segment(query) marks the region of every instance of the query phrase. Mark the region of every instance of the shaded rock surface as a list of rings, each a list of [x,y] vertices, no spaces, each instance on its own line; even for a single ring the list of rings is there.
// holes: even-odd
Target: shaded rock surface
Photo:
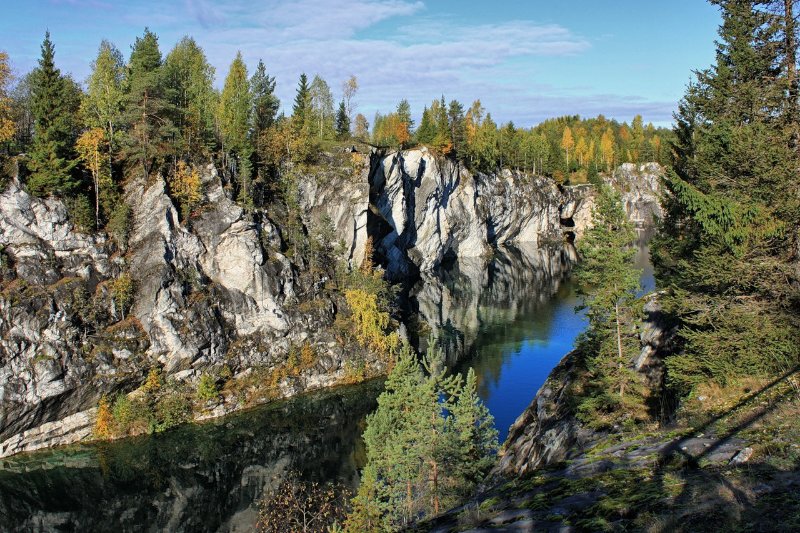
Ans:
[[[588,428],[576,418],[570,395],[570,389],[576,377],[578,351],[572,351],[566,355],[544,383],[529,406],[517,419],[510,429],[508,438],[503,445],[494,474],[505,476],[523,476],[539,468],[574,458],[606,435]],[[671,335],[662,319],[657,299],[652,296],[645,305],[647,319],[640,333],[641,352],[630,364],[652,384],[659,384],[663,376],[663,356],[667,351]]]

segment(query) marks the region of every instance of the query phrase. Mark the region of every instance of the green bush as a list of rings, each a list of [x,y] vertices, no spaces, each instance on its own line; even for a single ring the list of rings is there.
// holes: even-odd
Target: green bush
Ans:
[[[192,411],[190,402],[186,395],[175,386],[173,386],[163,395],[159,399],[156,405],[156,421],[154,429],[157,432],[166,430],[186,422],[190,420]]]
[[[135,291],[135,284],[129,273],[124,272],[115,280],[111,283],[111,293],[117,310],[120,314],[123,320],[126,313],[130,308],[133,303]]]
[[[120,199],[112,211],[107,226],[107,230],[119,247],[124,250],[127,248],[129,235],[132,225],[132,211],[130,207],[127,203]]]
[[[203,403],[216,399],[220,393],[215,378],[209,374],[205,373],[201,375],[201,376],[197,386],[196,396]]]
[[[67,208],[69,217],[79,230],[88,233],[94,232],[96,223],[94,209],[88,198],[84,195],[78,195],[73,197],[65,198],[64,202]]]

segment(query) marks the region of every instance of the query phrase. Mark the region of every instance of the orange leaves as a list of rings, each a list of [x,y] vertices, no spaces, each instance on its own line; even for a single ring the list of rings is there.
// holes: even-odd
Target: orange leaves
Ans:
[[[97,439],[110,439],[113,435],[112,427],[114,422],[110,404],[107,398],[103,397],[99,402],[97,416],[95,423],[94,434]]]

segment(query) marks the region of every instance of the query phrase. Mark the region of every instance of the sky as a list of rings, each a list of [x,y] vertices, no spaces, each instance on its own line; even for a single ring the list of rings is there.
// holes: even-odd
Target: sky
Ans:
[[[478,98],[498,123],[513,120],[516,126],[528,127],[560,115],[604,116],[627,122],[640,113],[646,121],[667,127],[692,73],[711,64],[720,17],[716,9],[702,0],[351,0],[345,1],[295,0],[0,0],[8,3],[0,20],[0,50],[8,51],[14,71],[20,75],[35,67],[44,33],[48,28],[56,48],[56,65],[79,81],[86,80],[101,39],[109,39],[127,56],[136,37],[147,26],[156,33],[164,56],[184,34],[194,37],[216,69],[216,86],[220,88],[236,51],[241,51],[251,73],[262,57],[270,74],[275,75],[283,109],[289,113],[300,73],[323,76],[339,100],[342,84],[351,74],[358,78],[357,110],[371,121],[376,111],[391,112],[402,98],[408,99],[417,118],[434,98],[458,99],[466,106]]]

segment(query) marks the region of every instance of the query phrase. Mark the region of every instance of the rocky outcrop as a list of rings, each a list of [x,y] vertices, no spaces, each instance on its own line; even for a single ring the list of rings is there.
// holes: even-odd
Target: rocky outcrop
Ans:
[[[321,226],[323,218],[327,216],[332,224],[337,240],[344,245],[345,255],[351,266],[359,267],[364,257],[364,250],[368,236],[367,226],[370,209],[370,189],[369,180],[371,160],[366,154],[351,153],[349,166],[341,167],[337,171],[301,177],[299,185],[299,200],[311,227],[316,228]]]
[[[280,252],[273,250],[267,258],[259,236],[277,232],[265,216],[258,225],[225,195],[214,168],[209,166],[204,175],[207,206],[191,223],[191,231],[179,221],[178,214],[160,179],[148,184],[142,178],[127,186],[127,198],[136,216],[130,241],[130,270],[136,283],[138,297],[132,310],[150,339],[149,355],[160,360],[168,373],[199,368],[223,361],[231,339],[262,332],[280,336],[291,328],[283,306],[293,295],[293,275],[290,263]]]
[[[84,419],[103,394],[132,390],[141,383],[149,368],[157,366],[175,380],[193,382],[203,373],[226,366],[234,373],[233,379],[246,378],[254,367],[268,369],[284,363],[291,348],[307,342],[316,354],[315,364],[298,377],[284,380],[271,397],[284,397],[341,382],[348,358],[361,357],[372,363],[375,356],[341,348],[330,329],[337,305],[325,300],[305,312],[298,307],[296,268],[282,252],[281,232],[265,212],[249,214],[230,199],[213,165],[203,169],[203,205],[187,223],[181,220],[162,178],[129,180],[124,197],[133,210],[133,226],[124,256],[110,242],[84,234],[73,225],[61,200],[32,198],[14,179],[0,197],[0,221],[4,291],[0,296],[0,456],[81,439],[90,434],[86,424],[70,422]],[[310,218],[326,208],[343,236],[349,231],[352,257],[363,257],[368,188],[365,170],[347,189],[345,182],[324,191],[319,186],[307,207]],[[131,273],[136,294],[129,313],[117,306],[112,294],[113,280],[123,271]],[[244,406],[233,398],[232,403],[215,407],[214,413],[224,414]],[[346,195],[353,202],[347,203],[335,194]]]
[[[492,247],[509,243],[527,243],[536,244],[561,240],[558,209],[561,202],[561,195],[553,180],[506,171],[493,175],[472,174],[456,163],[438,158],[424,148],[391,154],[380,161],[371,179],[371,199],[375,214],[381,220],[378,249],[385,257],[389,274],[398,279],[416,271],[429,272],[438,267],[447,256],[464,258],[486,255]]]
[[[529,406],[518,418],[510,429],[508,437],[502,448],[494,473],[506,476],[522,476],[540,467],[551,465],[580,455],[592,444],[605,436],[584,426],[575,416],[571,389],[577,377],[579,352],[577,350],[567,354],[549,376]],[[664,321],[656,297],[648,298],[645,308],[647,318],[640,332],[641,352],[629,364],[642,375],[651,388],[658,388],[663,378],[663,355],[669,351],[669,343],[674,333]]]
[[[663,209],[660,202],[662,189],[661,184],[665,170],[656,163],[647,163],[638,166],[632,163],[624,163],[609,176],[605,174],[602,179],[620,193],[623,206],[629,218],[638,229],[652,229],[663,216]],[[563,187],[563,201],[561,205],[561,219],[563,231],[578,241],[591,225],[595,191],[593,185],[576,185]]]
[[[85,436],[85,427],[64,423],[62,433],[47,425],[90,411],[102,395],[134,390],[154,365],[179,382],[194,383],[201,374],[226,367],[236,380],[247,377],[254,367],[270,369],[285,363],[291,349],[308,342],[316,354],[315,364],[298,379],[282,381],[278,397],[339,383],[350,357],[364,357],[378,365],[376,357],[341,347],[331,328],[340,304],[332,295],[314,299],[314,305],[301,305],[318,292],[305,281],[303,260],[290,260],[280,225],[281,210],[247,212],[234,202],[213,165],[202,168],[203,201],[187,222],[181,218],[162,178],[129,178],[123,194],[133,213],[132,228],[125,251],[103,237],[88,235],[73,226],[61,200],[32,198],[14,178],[0,195],[0,402],[0,456]],[[457,344],[464,350],[476,334],[474,309],[514,311],[526,303],[493,300],[493,285],[510,284],[499,293],[525,293],[522,287],[539,287],[544,296],[575,258],[559,247],[565,226],[585,226],[592,198],[589,187],[560,189],[552,180],[510,171],[473,175],[457,163],[437,157],[423,148],[395,153],[349,154],[333,157],[313,173],[297,175],[297,195],[304,233],[313,234],[330,221],[335,242],[343,244],[342,255],[354,268],[361,264],[369,236],[390,277],[407,280],[421,273],[424,280],[417,299],[424,317],[443,330],[454,325],[462,335]],[[623,169],[612,179],[625,192],[631,215],[645,219],[655,184],[655,168]],[[458,259],[460,268],[476,271],[459,282],[471,284],[466,308],[448,307],[457,294],[433,272],[451,259]],[[504,259],[487,256],[504,247],[529,266],[527,279],[504,276]],[[122,272],[130,273],[136,291],[131,309],[119,305],[114,284]],[[215,407],[212,414],[226,413],[241,407],[236,402]],[[43,427],[54,433],[53,441],[42,436]]]

